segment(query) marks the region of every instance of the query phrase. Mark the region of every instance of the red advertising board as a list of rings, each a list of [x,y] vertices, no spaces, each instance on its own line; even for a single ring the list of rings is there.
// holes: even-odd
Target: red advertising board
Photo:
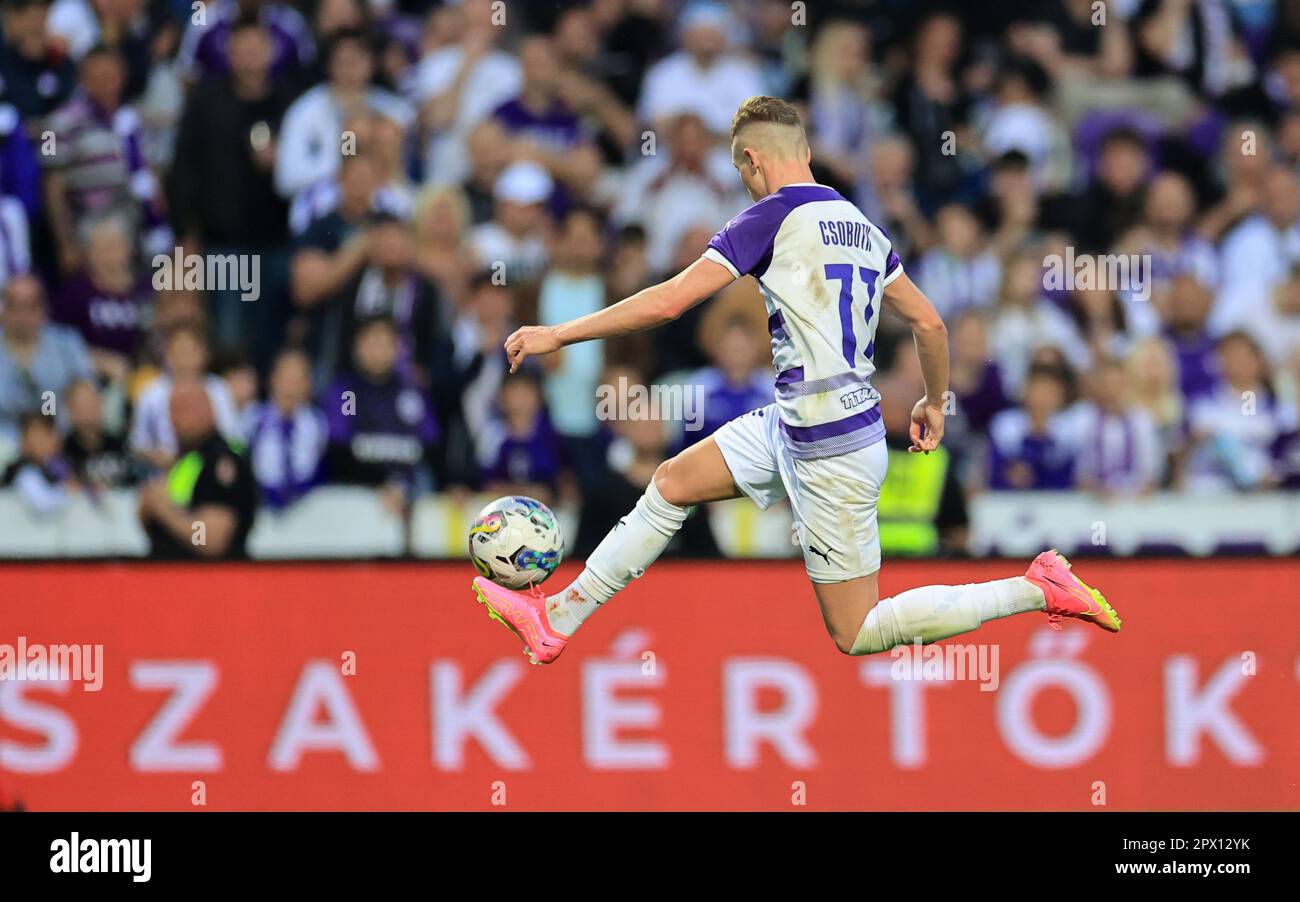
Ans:
[[[958,679],[891,656],[841,656],[824,633],[811,591],[797,563],[662,563],[592,620],[555,665],[532,668],[510,636],[474,603],[464,564],[153,566],[123,564],[0,566],[0,647],[102,646],[102,685],[34,678],[0,680],[0,788],[33,810],[216,809],[618,810],[623,809],[936,809],[983,810],[1300,809],[1300,562],[1293,560],[1083,562],[1079,571],[1105,591],[1125,619],[1118,637],[1072,621],[1055,633],[1040,615],[1018,615],[949,641],[987,664],[979,679]],[[970,582],[1013,574],[1014,563],[888,562],[880,580],[885,595],[921,584]]]

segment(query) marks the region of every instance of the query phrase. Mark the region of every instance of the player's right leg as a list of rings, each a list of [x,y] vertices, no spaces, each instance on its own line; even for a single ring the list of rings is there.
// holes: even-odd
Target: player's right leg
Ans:
[[[984,622],[1030,611],[1045,611],[1053,627],[1064,617],[1083,619],[1109,631],[1119,631],[1121,621],[1100,593],[1080,581],[1070,570],[1070,564],[1055,551],[1040,553],[1024,576],[963,585],[936,585],[917,587],[880,600],[877,577],[881,559],[875,504],[887,470],[887,452],[883,441],[846,454],[815,460],[786,460],[789,495],[799,523],[799,541],[804,548],[806,569],[814,587],[826,627],[839,650],[852,655],[873,654],[918,641],[929,643],[974,630]]]
[[[1058,620],[1068,617],[1084,620],[1111,632],[1119,632],[1122,621],[1100,592],[1089,586],[1071,572],[1069,561],[1053,549],[1037,556],[1025,576],[961,585],[933,585],[910,589],[879,601],[875,575],[838,583],[814,584],[826,625],[838,648],[846,654],[859,655],[883,652],[899,645],[934,642],[976,629],[985,622],[1021,613],[1044,610],[1052,627],[1059,629]]]
[[[529,592],[514,592],[478,576],[473,585],[480,601],[486,605],[491,616],[510,628],[525,644],[525,652],[534,663],[549,663],[557,658],[573,634],[592,613],[639,576],[660,556],[696,504],[740,496],[716,439],[710,436],[660,465],[647,489],[632,511],[620,520],[588,557],[584,569],[572,583],[549,598],[536,588]]]

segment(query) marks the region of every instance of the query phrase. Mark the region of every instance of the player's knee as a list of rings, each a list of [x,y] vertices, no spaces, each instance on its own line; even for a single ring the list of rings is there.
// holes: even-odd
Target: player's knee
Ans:
[[[837,649],[842,653],[846,655],[855,655],[854,648],[857,638],[857,632],[851,633],[831,629],[830,632],[831,637]]]
[[[670,504],[683,507],[689,506],[691,502],[680,475],[675,472],[674,459],[669,459],[658,466],[653,477],[655,485],[661,497]]]

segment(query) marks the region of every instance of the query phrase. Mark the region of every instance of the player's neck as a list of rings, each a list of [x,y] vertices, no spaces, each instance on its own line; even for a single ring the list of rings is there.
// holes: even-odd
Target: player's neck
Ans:
[[[767,185],[769,193],[774,193],[789,185],[814,184],[816,181],[809,167],[802,163],[791,163],[782,165],[770,165],[767,176]]]

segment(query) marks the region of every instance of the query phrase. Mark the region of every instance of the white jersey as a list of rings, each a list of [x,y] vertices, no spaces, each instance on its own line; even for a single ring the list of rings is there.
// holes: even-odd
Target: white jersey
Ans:
[[[888,235],[833,189],[814,183],[787,185],[740,213],[712,238],[704,255],[738,276],[754,275],[766,304],[776,376],[775,398],[780,413],[782,440],[794,458],[813,459],[845,454],[884,439],[878,393],[872,386],[874,344],[884,288],[904,272]]]

